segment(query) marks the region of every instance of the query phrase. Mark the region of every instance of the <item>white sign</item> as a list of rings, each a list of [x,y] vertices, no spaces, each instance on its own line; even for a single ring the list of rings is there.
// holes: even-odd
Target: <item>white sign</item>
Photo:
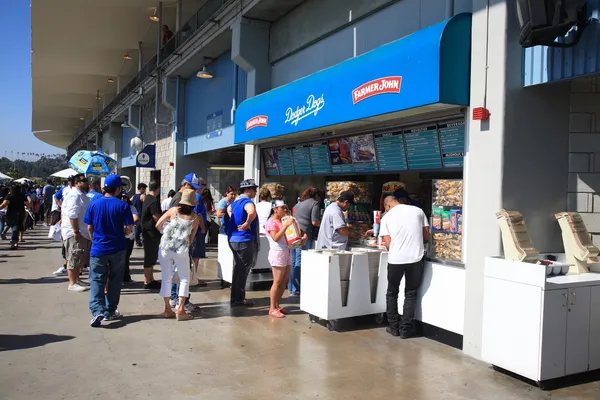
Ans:
[[[147,165],[150,161],[150,157],[147,153],[141,152],[140,152],[137,157],[137,160],[140,165]]]
[[[286,113],[286,119],[283,123],[290,123],[295,126],[303,119],[311,115],[316,116],[321,109],[325,106],[324,93],[318,98],[311,94],[306,101],[306,105],[300,107],[298,105],[294,111],[291,107],[287,108]]]

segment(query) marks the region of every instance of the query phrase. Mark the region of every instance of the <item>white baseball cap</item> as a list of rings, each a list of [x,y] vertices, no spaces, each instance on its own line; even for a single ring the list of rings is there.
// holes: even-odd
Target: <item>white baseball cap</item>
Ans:
[[[283,200],[275,200],[272,205],[272,208],[282,207],[287,206]]]

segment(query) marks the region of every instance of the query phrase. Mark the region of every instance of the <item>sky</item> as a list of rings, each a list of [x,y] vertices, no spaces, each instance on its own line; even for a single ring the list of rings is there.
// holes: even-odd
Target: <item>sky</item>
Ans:
[[[11,150],[15,159],[17,152],[27,153],[29,152],[51,154],[65,153],[64,149],[60,149],[49,145],[35,138],[31,131],[31,45],[30,4],[28,0],[15,0],[2,3],[3,31],[9,33],[3,42],[2,58],[0,66],[0,157],[11,158]],[[12,138],[19,137],[18,141]]]

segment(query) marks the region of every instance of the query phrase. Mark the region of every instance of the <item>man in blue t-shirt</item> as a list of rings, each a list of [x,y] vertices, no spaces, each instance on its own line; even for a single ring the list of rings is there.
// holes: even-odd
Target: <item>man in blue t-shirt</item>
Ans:
[[[254,179],[247,179],[240,183],[240,197],[228,207],[228,213],[230,218],[227,224],[227,233],[230,247],[234,255],[235,261],[231,285],[231,297],[230,302],[232,306],[252,306],[254,303],[245,298],[245,288],[248,275],[255,264],[259,249],[259,236],[258,222],[255,204],[252,199],[255,198],[257,191],[257,186]]]
[[[103,196],[101,192],[101,178],[99,177],[94,177],[89,180],[89,187],[90,189],[87,194],[87,197],[90,198],[92,202]]]
[[[102,320],[113,320],[122,317],[117,308],[119,301],[126,256],[126,235],[130,233],[134,222],[132,213],[128,204],[117,197],[121,192],[122,181],[119,175],[110,175],[105,179],[104,188],[105,195],[91,203],[84,218],[84,222],[87,224],[92,243],[90,254],[90,299],[89,306],[93,317],[90,324],[93,327],[100,327]],[[108,287],[105,295],[104,291],[106,285],[108,277]]]

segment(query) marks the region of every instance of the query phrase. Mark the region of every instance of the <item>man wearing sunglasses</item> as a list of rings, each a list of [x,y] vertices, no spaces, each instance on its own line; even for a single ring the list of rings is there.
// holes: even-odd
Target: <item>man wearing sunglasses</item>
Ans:
[[[73,177],[74,186],[63,199],[61,211],[61,229],[67,262],[67,272],[69,279],[68,291],[81,292],[89,290],[88,286],[79,281],[80,272],[84,267],[89,264],[89,258],[91,243],[87,225],[84,221],[84,217],[91,200],[87,195],[89,188],[88,181],[84,174],[79,174]]]

